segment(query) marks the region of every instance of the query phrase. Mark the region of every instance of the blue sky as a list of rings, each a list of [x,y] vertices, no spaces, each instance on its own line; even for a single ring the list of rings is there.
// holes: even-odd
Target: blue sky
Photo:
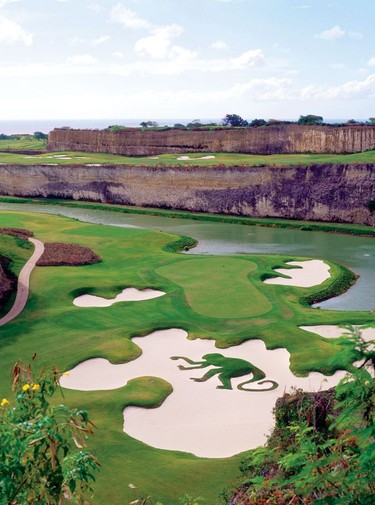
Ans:
[[[326,118],[366,118],[375,116],[375,0],[0,0],[0,119],[115,118],[185,118],[218,119],[229,113],[237,113],[247,119],[260,118],[297,118],[302,114],[318,114]]]

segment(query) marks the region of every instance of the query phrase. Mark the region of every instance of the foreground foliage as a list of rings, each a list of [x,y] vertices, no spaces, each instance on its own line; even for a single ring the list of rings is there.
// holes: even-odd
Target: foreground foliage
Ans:
[[[15,397],[13,401],[3,398],[0,404],[0,505],[36,504],[60,505],[71,503],[87,503],[87,497],[91,492],[90,482],[94,480],[93,472],[98,468],[99,464],[93,455],[83,449],[87,435],[92,433],[92,426],[86,411],[76,409],[72,410],[63,405],[51,405],[49,400],[58,387],[59,372],[55,369],[51,371],[41,368],[36,378],[30,366],[26,366],[22,363],[16,363],[12,372]],[[72,451],[74,445],[81,450]]]
[[[233,505],[294,504],[372,505],[375,492],[375,472],[373,463],[375,459],[375,430],[374,426],[375,408],[375,382],[372,374],[375,369],[375,354],[373,343],[365,343],[357,334],[350,338],[356,343],[355,354],[364,361],[362,366],[351,373],[338,385],[335,392],[328,393],[317,393],[313,396],[297,391],[292,396],[286,395],[276,411],[276,428],[266,447],[257,448],[243,463],[241,468],[246,478],[230,503]]]

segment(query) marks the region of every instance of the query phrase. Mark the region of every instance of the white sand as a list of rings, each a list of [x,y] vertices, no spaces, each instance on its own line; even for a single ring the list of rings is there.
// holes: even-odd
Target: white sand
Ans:
[[[309,260],[307,261],[291,261],[286,264],[302,268],[288,269],[275,269],[275,272],[286,275],[290,278],[279,277],[266,279],[263,283],[270,284],[286,285],[300,287],[309,287],[321,284],[331,276],[329,272],[330,268],[328,264],[321,260]]]
[[[325,338],[331,339],[334,338],[338,338],[344,335],[345,336],[350,335],[349,329],[334,325],[316,325],[314,326],[300,326],[300,329],[317,334]],[[362,328],[361,326],[357,326],[361,333],[362,338],[367,341],[375,340],[375,328]]]
[[[130,287],[125,289],[113,299],[108,299],[88,294],[82,295],[74,299],[73,304],[79,307],[108,307],[114,304],[119,302],[138,301],[142,301],[151,299],[159,297],[165,295],[165,292],[151,289],[146,289],[141,291],[135,288]]]
[[[181,156],[176,159],[179,160],[184,160],[182,161],[188,160],[193,161],[199,159],[213,159],[216,157],[212,155],[207,155],[209,156],[196,157],[192,158],[189,156]]]
[[[278,397],[293,386],[309,391],[316,391],[334,386],[346,374],[341,370],[329,378],[319,373],[311,373],[308,378],[296,378],[289,369],[289,354],[286,349],[267,351],[262,340],[249,341],[228,349],[217,349],[212,340],[188,340],[186,332],[178,328],[154,332],[146,337],[134,338],[133,342],[142,348],[142,355],[134,361],[120,365],[111,365],[106,359],[94,359],[83,362],[61,378],[61,385],[67,388],[83,390],[103,390],[121,387],[131,379],[143,376],[151,376],[163,378],[173,385],[173,392],[159,408],[149,409],[129,407],[124,410],[124,431],[133,437],[157,448],[190,452],[201,457],[227,457],[264,444],[273,424],[272,410]],[[216,376],[205,382],[194,382],[189,378],[203,376],[209,368],[184,371],[178,369],[179,364],[187,365],[182,360],[172,361],[170,356],[186,356],[198,362],[206,353],[219,353],[225,356],[245,359],[265,372],[266,378],[278,382],[279,387],[272,391],[262,392],[241,391],[236,388],[237,384],[249,379],[250,375],[232,380],[233,390],[215,389],[219,382]],[[267,383],[262,386],[255,384],[246,386],[260,389],[270,387]]]

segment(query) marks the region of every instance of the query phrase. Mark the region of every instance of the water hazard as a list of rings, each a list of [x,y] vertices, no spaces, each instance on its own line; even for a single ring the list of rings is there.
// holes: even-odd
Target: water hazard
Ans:
[[[375,241],[369,238],[318,232],[296,230],[200,221],[134,214],[123,214],[116,212],[63,207],[54,205],[4,204],[0,202],[0,210],[17,210],[27,212],[37,212],[61,215],[92,223],[117,226],[153,229],[190,236],[198,240],[198,246],[189,252],[192,254],[207,254],[222,255],[244,253],[283,254],[330,260],[345,265],[360,276],[357,282],[347,293],[319,304],[321,308],[333,310],[371,310],[375,308]]]

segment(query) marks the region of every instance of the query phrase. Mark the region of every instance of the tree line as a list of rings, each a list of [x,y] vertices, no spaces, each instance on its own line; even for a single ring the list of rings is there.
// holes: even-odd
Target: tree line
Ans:
[[[371,117],[366,121],[358,121],[353,119],[340,123],[330,123],[324,122],[324,118],[319,115],[310,114],[306,115],[301,115],[297,121],[288,120],[270,119],[266,120],[262,118],[257,118],[250,120],[246,120],[238,114],[226,114],[224,118],[219,122],[204,122],[199,119],[195,119],[187,124],[176,123],[172,126],[161,126],[158,122],[150,120],[140,122],[141,129],[212,129],[223,127],[238,127],[242,128],[253,127],[261,127],[286,124],[315,125],[347,126],[354,125],[375,125],[375,117]],[[112,126],[108,128],[112,130],[122,129],[125,127],[116,126]]]

